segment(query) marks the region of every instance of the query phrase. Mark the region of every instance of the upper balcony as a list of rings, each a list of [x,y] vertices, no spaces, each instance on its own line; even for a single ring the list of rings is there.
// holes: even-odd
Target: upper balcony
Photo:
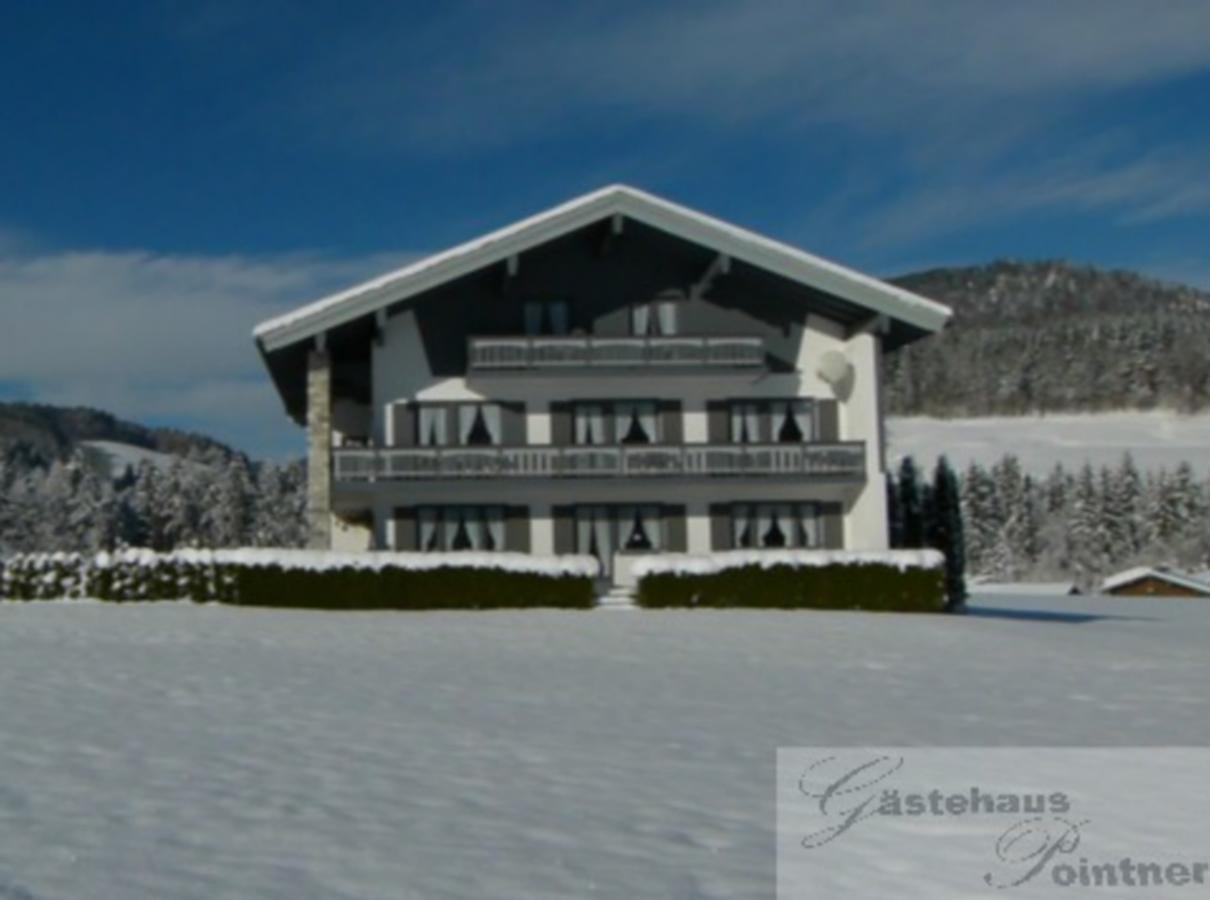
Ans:
[[[863,441],[827,443],[570,445],[480,446],[381,448],[343,448],[334,450],[334,473],[337,481],[422,480],[504,478],[714,478],[762,478],[819,479],[861,484],[866,479],[866,449]]]
[[[666,371],[670,369],[751,370],[764,368],[766,361],[766,351],[762,337],[754,336],[646,336],[606,337],[581,335],[541,336],[470,337],[468,347],[468,370],[473,374],[516,372],[565,372],[578,369],[658,369]]]

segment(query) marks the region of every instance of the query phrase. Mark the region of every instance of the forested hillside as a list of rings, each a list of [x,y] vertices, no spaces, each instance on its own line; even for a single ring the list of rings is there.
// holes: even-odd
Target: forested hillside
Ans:
[[[298,546],[302,540],[305,471],[301,462],[279,465],[255,461],[211,438],[170,430],[145,428],[96,410],[0,403],[0,553],[27,550],[95,550],[127,545],[167,549],[180,546]],[[110,460],[87,445],[86,441],[108,441],[168,454],[162,465],[146,461],[115,472]]]
[[[923,414],[947,417],[1165,407],[1190,411],[1210,406],[1210,294],[1183,286],[1164,283],[1129,272],[1107,271],[1059,262],[998,262],[986,266],[930,270],[894,279],[895,283],[949,305],[955,317],[946,331],[886,357],[887,401],[892,414]]]

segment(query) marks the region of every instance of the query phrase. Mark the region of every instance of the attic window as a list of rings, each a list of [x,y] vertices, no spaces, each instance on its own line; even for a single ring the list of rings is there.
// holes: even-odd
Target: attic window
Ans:
[[[569,333],[570,325],[569,304],[565,301],[558,300],[554,301],[527,301],[523,308],[525,335],[564,335]]]

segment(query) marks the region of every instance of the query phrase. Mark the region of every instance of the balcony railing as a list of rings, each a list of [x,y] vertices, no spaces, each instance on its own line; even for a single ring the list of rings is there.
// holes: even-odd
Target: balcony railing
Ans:
[[[865,442],[854,441],[838,443],[756,444],[613,445],[366,448],[334,450],[335,478],[340,481],[414,480],[497,478],[745,477],[764,476],[820,478],[862,482],[865,477]]]
[[[648,336],[626,337],[552,336],[512,336],[508,337],[473,337],[469,339],[468,364],[472,372],[523,370],[563,370],[582,367],[611,368],[659,367],[756,368],[765,365],[765,350],[762,338],[755,336]]]

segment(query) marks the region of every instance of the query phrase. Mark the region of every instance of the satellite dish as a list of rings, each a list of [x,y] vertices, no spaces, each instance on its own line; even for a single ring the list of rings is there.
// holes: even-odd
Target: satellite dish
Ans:
[[[848,379],[853,368],[843,353],[835,350],[830,350],[822,354],[817,365],[817,374],[824,381],[834,387]]]

